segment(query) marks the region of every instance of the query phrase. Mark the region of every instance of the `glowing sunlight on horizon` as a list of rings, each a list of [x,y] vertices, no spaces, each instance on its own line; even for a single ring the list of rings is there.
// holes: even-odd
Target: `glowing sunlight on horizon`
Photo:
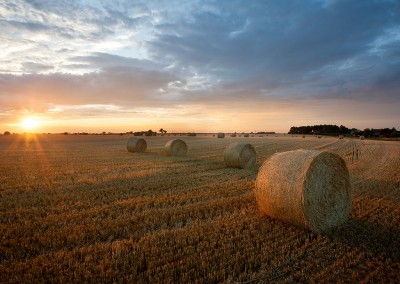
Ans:
[[[21,121],[20,126],[22,128],[26,131],[34,131],[39,127],[41,123],[39,119],[34,117],[26,117]]]

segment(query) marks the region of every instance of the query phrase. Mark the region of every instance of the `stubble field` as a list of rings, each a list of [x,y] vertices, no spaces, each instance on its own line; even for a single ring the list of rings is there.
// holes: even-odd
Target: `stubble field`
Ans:
[[[148,145],[146,153],[129,153],[124,146],[129,136],[111,136],[40,135],[34,136],[13,135],[0,137],[0,283],[48,282],[137,283],[188,283],[243,282],[247,283],[302,282],[400,282],[400,142],[392,142],[329,138],[274,136],[218,139],[214,137],[178,137],[186,141],[189,151],[186,157],[168,157],[163,155],[163,145],[174,136],[146,138]],[[353,190],[353,201],[350,219],[343,227],[330,234],[319,235],[264,216],[259,212],[253,194],[254,183],[259,165],[274,153],[297,149],[315,149],[332,151],[342,156],[349,168]],[[223,162],[223,149],[233,141],[246,141],[254,146],[257,153],[257,170],[245,170],[226,168]]]

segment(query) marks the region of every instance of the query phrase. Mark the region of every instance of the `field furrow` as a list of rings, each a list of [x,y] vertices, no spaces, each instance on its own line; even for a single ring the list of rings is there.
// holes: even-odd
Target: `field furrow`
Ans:
[[[125,147],[127,137],[106,135],[86,136],[43,135],[26,137],[20,136],[0,137],[0,283],[62,282],[131,283],[225,283],[380,282],[399,282],[400,256],[400,143],[329,137],[278,135],[218,139],[212,136],[186,137],[162,136],[146,138],[149,147],[145,153],[128,153]],[[345,160],[349,169],[353,188],[353,203],[350,219],[344,226],[329,234],[319,235],[265,216],[259,212],[253,193],[255,179],[260,165],[273,154],[298,149],[311,149],[336,152]],[[222,160],[225,146],[236,141],[251,143],[257,151],[257,168],[248,170],[227,168]],[[169,157],[164,155],[163,146],[172,138],[184,139],[189,149],[186,157]]]

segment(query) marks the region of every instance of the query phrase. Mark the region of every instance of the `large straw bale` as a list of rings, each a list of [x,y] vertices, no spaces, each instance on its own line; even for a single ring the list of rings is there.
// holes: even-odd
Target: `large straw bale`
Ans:
[[[221,132],[217,134],[217,138],[224,138],[225,136],[225,134]]]
[[[230,167],[243,168],[241,169],[247,168],[251,168],[255,166],[256,162],[256,153],[254,147],[250,144],[238,142],[229,144],[225,149],[224,154],[224,161],[226,166]]]
[[[276,153],[263,163],[256,180],[255,195],[260,211],[272,217],[301,227],[308,228],[316,233],[328,231],[343,224],[348,218],[351,208],[351,185],[349,179],[349,173],[346,164],[340,156],[334,153],[311,150],[297,150],[280,153]]]
[[[147,148],[147,142],[143,139],[142,138],[130,137],[127,142],[126,147],[129,152],[144,152]]]
[[[165,148],[165,153],[169,156],[185,156],[187,152],[188,148],[186,144],[183,140],[179,139],[175,139],[168,141],[165,145],[164,150]]]

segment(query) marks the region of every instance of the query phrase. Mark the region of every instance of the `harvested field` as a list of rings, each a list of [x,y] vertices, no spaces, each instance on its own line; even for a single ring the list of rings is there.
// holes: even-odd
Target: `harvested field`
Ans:
[[[53,282],[96,282],[173,283],[248,282],[255,283],[278,282],[400,282],[400,142],[394,142],[327,138],[275,136],[217,139],[211,136],[183,137],[190,151],[183,157],[164,156],[164,145],[171,137],[148,137],[146,153],[130,153],[125,150],[127,136],[21,135],[0,136],[0,283]],[[262,162],[274,153],[297,149],[327,150],[338,154],[347,162],[353,189],[353,202],[349,220],[341,229],[329,234],[317,234],[264,216],[258,210],[253,191],[258,169]],[[257,153],[257,169],[246,170],[226,167],[223,158],[224,147],[235,141],[242,141],[253,145]]]

